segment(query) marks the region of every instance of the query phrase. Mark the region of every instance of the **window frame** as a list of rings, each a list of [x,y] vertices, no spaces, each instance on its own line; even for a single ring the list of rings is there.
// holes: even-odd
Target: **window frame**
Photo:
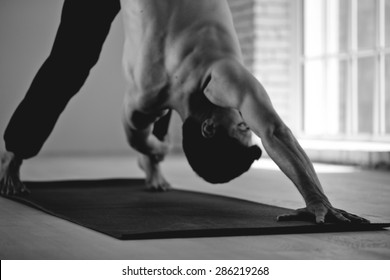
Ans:
[[[347,51],[327,54],[326,37],[328,33],[327,27],[327,15],[329,0],[323,0],[325,10],[324,19],[324,29],[322,32],[325,54],[316,56],[306,57],[304,53],[304,0],[296,0],[293,7],[295,16],[294,20],[296,45],[295,52],[296,59],[294,61],[296,71],[293,75],[297,103],[295,105],[298,120],[296,128],[300,137],[308,139],[350,140],[361,141],[373,141],[390,142],[390,132],[386,133],[386,109],[385,68],[386,56],[390,56],[390,46],[386,47],[385,36],[386,29],[385,16],[385,10],[386,0],[374,0],[376,5],[376,24],[377,36],[375,48],[367,50],[358,50],[358,0],[337,0],[340,1],[349,1],[349,11],[350,15],[348,25],[350,35],[349,42],[350,45]],[[332,59],[343,60],[347,62],[349,73],[348,81],[350,90],[347,93],[347,107],[346,112],[347,118],[346,129],[346,133],[335,135],[309,135],[305,133],[305,115],[304,68],[306,62],[319,59],[325,61],[325,73],[327,73],[327,60]],[[373,118],[373,133],[358,133],[358,60],[365,57],[373,57],[375,61],[376,73],[374,97]]]

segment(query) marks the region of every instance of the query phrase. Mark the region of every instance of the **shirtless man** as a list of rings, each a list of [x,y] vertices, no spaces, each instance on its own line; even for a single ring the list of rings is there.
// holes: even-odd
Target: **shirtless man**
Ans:
[[[255,159],[260,157],[262,151],[251,143],[251,131],[261,138],[265,149],[269,155],[294,184],[305,200],[306,207],[298,210],[294,213],[280,216],[278,220],[297,219],[309,216],[318,223],[331,222],[369,222],[363,218],[335,208],[331,205],[322,188],[311,162],[289,129],[283,122],[274,109],[264,88],[243,65],[241,53],[228,5],[225,0],[122,0],[121,4],[126,35],[123,62],[128,85],[124,100],[123,121],[129,144],[141,154],[140,165],[145,172],[149,186],[162,190],[169,189],[169,184],[161,173],[160,164],[168,150],[168,144],[164,137],[157,137],[153,130],[155,124],[160,122],[170,110],[176,110],[183,122],[183,148],[190,164],[197,174],[213,184],[226,182],[244,173]],[[18,176],[21,159],[14,153],[8,151],[2,155],[2,189],[12,193],[24,190]]]

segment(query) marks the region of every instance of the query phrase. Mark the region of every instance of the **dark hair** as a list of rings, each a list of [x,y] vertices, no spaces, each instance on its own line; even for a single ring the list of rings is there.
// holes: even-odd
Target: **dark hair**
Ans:
[[[262,153],[261,149],[255,145],[247,147],[240,143],[237,139],[230,137],[225,129],[217,128],[215,135],[210,138],[203,137],[201,130],[201,119],[190,115],[185,121],[182,128],[183,136],[183,149],[189,163],[193,170],[201,177],[208,182],[213,183],[225,183],[239,176],[248,170],[252,164],[254,160],[259,159]]]

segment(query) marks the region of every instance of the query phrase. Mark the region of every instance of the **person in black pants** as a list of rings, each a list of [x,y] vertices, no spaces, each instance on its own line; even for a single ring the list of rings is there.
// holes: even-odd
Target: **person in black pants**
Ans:
[[[52,49],[50,54],[39,70],[34,79],[24,98],[15,111],[4,133],[6,152],[1,153],[0,184],[0,194],[14,194],[20,192],[28,191],[19,178],[19,170],[23,160],[31,158],[37,155],[52,131],[60,115],[71,98],[80,90],[87,78],[92,67],[97,63],[104,42],[109,32],[112,23],[120,10],[120,0],[65,0],[62,11],[61,20]],[[160,137],[164,138],[168,127],[170,114],[166,117],[163,126],[158,128]]]
[[[364,223],[369,221],[363,218],[334,207],[326,195],[311,161],[291,131],[277,113],[266,90],[258,79],[243,65],[242,53],[227,1],[219,0],[121,0],[125,39],[123,58],[124,73],[128,84],[123,106],[123,122],[128,142],[140,155],[139,163],[146,173],[146,183],[158,190],[166,190],[170,187],[162,174],[160,167],[169,147],[164,138],[165,130],[156,131],[156,127],[168,128],[164,121],[174,109],[182,120],[183,150],[192,169],[205,181],[216,184],[226,183],[248,171],[252,163],[261,156],[261,148],[252,142],[252,132],[261,138],[264,148],[270,157],[290,180],[302,196],[307,206],[292,213],[279,216],[279,220],[305,219],[309,216],[320,225],[326,221],[338,223]],[[72,59],[62,62],[64,71],[55,82],[55,88],[61,86],[66,89],[59,97],[47,88],[42,97],[26,98],[27,107],[21,110],[23,117],[18,124],[18,110],[10,126],[18,131],[7,130],[6,135],[14,135],[8,142],[17,156],[28,157],[37,152],[52,128],[56,119],[70,97],[78,90],[98,56],[100,48],[116,10],[103,9],[104,5],[97,1],[77,13],[88,28],[79,28],[79,25],[69,25],[77,30],[76,34],[89,35],[86,46],[77,44],[75,48],[72,43],[84,39],[70,34]],[[27,124],[38,128],[25,127],[25,119],[36,112],[35,106],[42,107],[48,100],[56,106],[45,111],[44,122],[38,117]],[[17,132],[30,133],[40,132],[28,150],[21,144],[13,145],[14,138],[20,137]],[[68,84],[66,73],[72,73],[81,60],[85,63],[84,70]],[[18,176],[12,176],[11,169],[18,171],[18,161],[10,160],[8,166],[15,164],[16,168],[8,168],[2,177],[20,180]],[[87,11],[91,13],[97,11],[98,17],[94,19],[95,25],[91,25]],[[13,184],[3,184],[2,191],[16,190]],[[68,55],[59,55],[61,61]]]

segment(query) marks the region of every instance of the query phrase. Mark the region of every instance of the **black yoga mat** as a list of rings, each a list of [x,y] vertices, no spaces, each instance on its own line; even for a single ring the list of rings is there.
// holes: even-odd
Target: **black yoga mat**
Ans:
[[[341,225],[329,224],[319,225],[309,222],[299,222],[295,221],[277,222],[275,218],[280,214],[287,213],[292,210],[238,199],[189,191],[177,190],[160,193],[146,191],[143,179],[106,179],[104,180],[84,180],[40,182],[25,182],[27,187],[31,190],[31,194],[9,197],[15,200],[37,208],[53,215],[119,239],[148,239],[171,238],[200,237],[233,236],[273,234],[304,233],[379,230],[390,226],[390,224],[379,224]]]

